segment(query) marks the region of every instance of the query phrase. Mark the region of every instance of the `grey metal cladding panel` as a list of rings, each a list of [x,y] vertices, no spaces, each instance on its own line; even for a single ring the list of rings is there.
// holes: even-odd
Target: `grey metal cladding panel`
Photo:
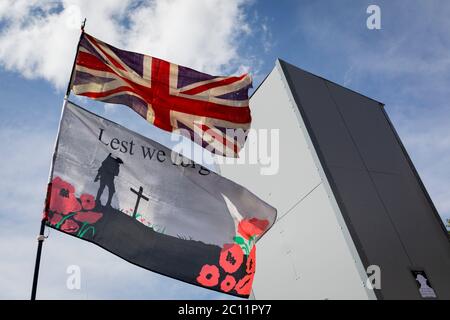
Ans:
[[[384,172],[398,173],[404,170],[405,160],[402,150],[397,141],[395,135],[392,131],[384,115],[381,105],[377,102],[330,82],[326,82],[329,88],[332,96],[355,143],[368,170]]]
[[[299,100],[301,112],[305,113],[307,120],[311,123],[316,140],[319,141],[320,149],[327,161],[327,162],[335,165],[362,169],[363,167],[349,134],[345,128],[344,124],[331,97],[324,80],[295,67],[280,60],[280,62],[286,75],[291,81],[291,89],[295,97]],[[319,127],[317,131],[315,127]]]
[[[356,230],[361,245],[367,257],[367,265],[379,265],[381,269],[381,291],[383,299],[420,299],[415,282],[408,269],[411,264],[397,234],[370,178],[369,173],[365,170],[355,170],[336,167],[330,167],[331,176],[338,187],[338,192],[344,208],[350,219],[350,227]]]
[[[411,260],[411,267],[424,268],[437,294],[440,299],[450,299],[450,247],[449,242],[435,218],[427,200],[420,189],[415,185],[398,175],[372,173],[373,180],[386,208],[393,222]]]
[[[409,267],[417,266],[426,268],[429,277],[437,279],[431,283],[441,285],[439,289],[441,298],[449,299],[450,283],[450,244],[446,235],[443,231],[440,219],[435,213],[433,208],[412,169],[403,150],[380,105],[376,102],[331,83],[328,83],[329,88],[372,179],[382,202],[411,261]]]
[[[420,263],[429,272],[432,283],[446,279],[449,268],[445,251],[450,245],[434,237],[429,237],[426,244],[419,247],[419,241],[412,239],[412,235],[407,233],[412,226],[404,225],[405,214],[412,208],[399,208],[403,201],[416,208],[411,224],[424,224],[416,235],[420,240],[429,232],[438,234],[438,238],[443,237],[443,230],[437,230],[438,218],[433,214],[432,206],[427,199],[380,104],[375,101],[282,62],[282,66],[298,106],[328,177],[335,196],[365,267],[371,264],[380,265],[382,272],[382,297],[389,299],[420,299],[419,293],[409,268]],[[390,189],[384,186],[384,179],[377,176],[382,172],[389,173],[392,180]],[[432,251],[431,246],[439,246],[439,259],[435,253],[415,253],[420,250]],[[439,287],[439,294],[441,298],[447,297],[445,290]],[[398,191],[403,182],[408,186],[404,191]],[[431,259],[435,262],[426,264]]]

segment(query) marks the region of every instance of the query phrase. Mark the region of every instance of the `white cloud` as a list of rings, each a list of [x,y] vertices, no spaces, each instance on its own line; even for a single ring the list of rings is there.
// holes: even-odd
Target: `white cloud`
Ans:
[[[131,24],[125,43],[128,48],[141,52],[151,52],[156,56],[168,59],[177,63],[214,73],[219,72],[221,68],[238,58],[236,43],[239,37],[248,33],[248,27],[245,21],[245,16],[241,7],[242,1],[197,1],[174,0],[170,1],[158,1],[129,14]]]
[[[1,198],[0,209],[2,213],[2,219],[12,220],[16,221],[21,219],[23,214],[30,214],[36,216],[41,209],[42,211],[48,175],[51,155],[53,136],[53,132],[41,128],[37,128],[20,126],[20,129],[6,126],[0,130],[0,140],[13,142],[4,146],[2,152],[8,155],[7,159],[4,159],[0,173],[0,192]],[[15,213],[19,206],[23,212],[20,215]]]
[[[38,0],[3,0],[0,5],[0,23],[4,24],[0,36],[0,64],[9,70],[18,71],[28,78],[44,78],[59,88],[63,88],[66,84],[72,65],[76,43],[79,35],[79,27],[82,16],[87,18],[86,31],[116,46],[148,54],[211,73],[234,72],[246,65],[249,61],[239,55],[238,48],[243,38],[252,31],[246,21],[245,10],[246,0],[177,0],[140,2],[135,0],[113,0],[105,1],[71,0],[52,1]]]

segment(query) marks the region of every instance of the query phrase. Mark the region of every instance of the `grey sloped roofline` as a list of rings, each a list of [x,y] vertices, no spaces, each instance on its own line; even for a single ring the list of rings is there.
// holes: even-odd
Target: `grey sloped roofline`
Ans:
[[[382,106],[383,106],[384,108],[385,104],[374,99],[354,90],[344,86],[336,82],[327,79],[321,76],[314,74],[311,72],[293,65],[285,61],[280,58],[276,58],[278,59],[276,60],[280,65],[287,64],[291,65],[313,76],[334,84],[352,92],[353,92],[366,98],[374,101],[378,103]],[[252,93],[250,97],[250,99],[261,86],[267,78],[269,75],[268,73],[257,87]]]

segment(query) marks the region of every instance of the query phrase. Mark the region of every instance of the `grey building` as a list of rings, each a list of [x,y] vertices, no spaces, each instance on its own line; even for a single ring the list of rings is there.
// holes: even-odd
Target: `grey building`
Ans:
[[[261,174],[262,164],[220,165],[221,174],[244,185],[278,209],[278,220],[272,229],[257,244],[257,269],[254,286],[255,299],[425,299],[429,298],[450,299],[450,244],[447,231],[405,149],[381,103],[344,87],[300,69],[279,59],[274,69],[255,92],[250,100],[253,118],[253,128],[279,130],[279,169],[273,174]],[[256,143],[251,135],[246,147]],[[379,289],[372,288],[374,280]]]

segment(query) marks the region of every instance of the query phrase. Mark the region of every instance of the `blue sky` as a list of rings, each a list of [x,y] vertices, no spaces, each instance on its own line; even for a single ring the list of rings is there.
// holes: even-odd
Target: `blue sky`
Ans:
[[[247,1],[243,0],[221,1],[180,0],[162,1],[111,0],[107,1],[49,1],[1,0],[0,6],[0,137],[3,161],[0,171],[0,254],[2,258],[0,265],[0,298],[28,299],[35,257],[36,241],[44,198],[51,155],[65,89],[78,35],[79,17],[88,17],[86,31],[119,47],[147,53],[208,72],[219,73],[237,73],[248,70],[253,73],[255,88],[273,67],[277,57],[383,102],[442,217],[450,219],[450,104],[450,20],[450,3],[445,0],[426,0],[368,1],[360,0]],[[131,265],[95,246],[50,230],[50,237],[44,245],[39,292],[39,298],[61,299],[167,299],[226,299],[230,297],[163,277]],[[73,97],[75,101],[102,115],[164,143],[169,143],[169,135],[149,126],[126,107],[107,105]],[[82,273],[81,290],[67,290],[66,285],[66,268],[71,264],[80,265]],[[382,10],[381,30],[369,30],[366,26],[368,4],[378,4]]]

